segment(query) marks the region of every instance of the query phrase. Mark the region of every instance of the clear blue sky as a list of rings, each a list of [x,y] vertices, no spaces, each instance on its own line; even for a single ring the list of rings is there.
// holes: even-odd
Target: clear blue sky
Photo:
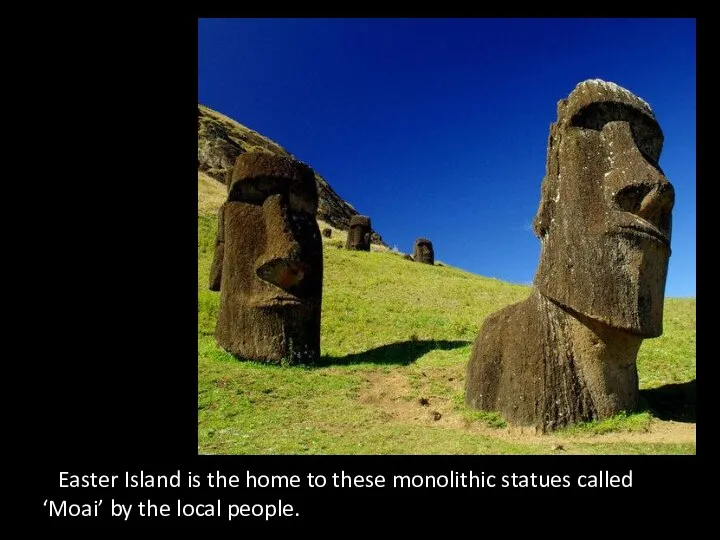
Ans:
[[[550,123],[556,119],[556,103],[584,79],[598,78],[617,83],[650,103],[666,137],[659,164],[676,189],[670,261],[666,297],[696,296],[696,103],[696,19],[200,19],[198,23],[198,101],[269,137],[320,173],[340,196],[373,220],[372,224],[389,246],[411,253],[417,236],[432,240],[437,261],[484,276],[530,285],[539,261],[540,243],[530,228],[539,203]]]

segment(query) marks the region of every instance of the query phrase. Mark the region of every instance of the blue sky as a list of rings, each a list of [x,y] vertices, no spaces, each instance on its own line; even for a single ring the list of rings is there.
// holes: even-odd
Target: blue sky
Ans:
[[[556,104],[584,79],[599,78],[619,84],[650,103],[666,138],[659,164],[676,189],[670,262],[665,296],[695,297],[696,293],[696,122],[696,19],[427,19],[199,19],[198,24],[198,101],[271,138],[320,173],[341,197],[370,219],[388,245],[410,254],[417,236],[431,239],[437,260],[479,275],[530,285],[539,261],[540,243],[530,228],[538,207],[550,124],[556,119]]]

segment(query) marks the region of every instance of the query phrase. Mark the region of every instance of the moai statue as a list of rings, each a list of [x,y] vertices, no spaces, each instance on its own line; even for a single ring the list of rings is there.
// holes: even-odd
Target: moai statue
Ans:
[[[542,242],[540,260],[530,297],[488,316],[473,345],[466,377],[466,402],[471,408],[500,412],[510,424],[533,426],[543,432],[576,423],[601,419],[636,408],[638,401],[637,353],[643,340],[661,335],[665,284],[670,253],[671,215],[675,191],[658,165],[664,136],[648,103],[616,84],[597,80],[588,80],[578,84],[566,99],[559,101],[557,121],[550,126],[546,173],[541,186],[541,199],[533,230]]]
[[[416,238],[413,255],[413,259],[418,262],[434,265],[434,252],[432,243],[430,240],[423,238]]]
[[[371,231],[371,221],[368,216],[355,215],[350,218],[350,224],[346,244],[346,249],[369,251],[370,249]]]
[[[313,170],[306,165],[288,158],[264,152],[249,152],[237,157],[228,187],[228,198],[220,209],[215,254],[210,273],[210,288],[221,292],[215,339],[220,347],[242,358],[271,363],[311,363],[319,358],[323,267],[322,244],[316,217],[318,194]]]

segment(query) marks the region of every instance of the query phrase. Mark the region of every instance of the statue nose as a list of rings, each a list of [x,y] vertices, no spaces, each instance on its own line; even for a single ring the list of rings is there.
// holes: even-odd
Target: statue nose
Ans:
[[[296,261],[286,258],[274,258],[260,265],[256,271],[258,277],[287,291],[301,282],[304,276],[304,265]]]
[[[665,234],[669,236],[671,225],[671,214],[675,197],[673,185],[666,180],[662,182],[643,182],[631,184],[617,191],[613,198],[618,208],[635,215],[652,224]]]
[[[640,217],[658,226],[662,226],[663,216],[671,212],[674,202],[674,189],[670,183],[658,184],[646,194],[642,199],[636,213]]]
[[[263,205],[266,231],[266,245],[263,253],[256,263],[256,274],[261,279],[288,291],[299,284],[305,276],[305,266],[301,259],[301,248],[295,237],[290,221],[288,201],[286,196],[278,194],[267,197]]]
[[[620,121],[606,123],[601,133],[601,139],[605,143],[611,167],[605,174],[604,185],[612,204],[618,209],[638,216],[669,236],[671,224],[671,211],[674,204],[675,195],[673,187],[655,161],[648,159],[647,144],[640,144],[646,149],[646,153],[642,152],[634,136],[629,122]]]

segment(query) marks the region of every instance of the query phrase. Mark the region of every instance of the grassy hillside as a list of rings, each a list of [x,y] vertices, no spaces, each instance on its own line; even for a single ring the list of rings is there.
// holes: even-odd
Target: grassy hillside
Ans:
[[[322,363],[314,367],[278,367],[239,361],[216,346],[213,334],[220,295],[206,289],[216,227],[214,188],[198,175],[198,453],[232,454],[695,454],[695,299],[667,299],[663,337],[644,341],[638,359],[643,411],[543,436],[506,426],[499,416],[468,410],[462,402],[465,371],[473,341],[486,315],[528,296],[530,288],[482,277],[448,266],[416,264],[389,250],[358,252],[343,249],[344,238],[337,231],[324,241],[324,273],[321,339]]]

